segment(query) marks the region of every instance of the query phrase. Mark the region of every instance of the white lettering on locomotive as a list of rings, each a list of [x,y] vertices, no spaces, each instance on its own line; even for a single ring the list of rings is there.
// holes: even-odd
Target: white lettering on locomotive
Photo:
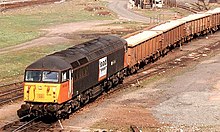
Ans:
[[[99,80],[100,80],[104,79],[107,75],[107,57],[105,57],[100,59],[99,60]]]

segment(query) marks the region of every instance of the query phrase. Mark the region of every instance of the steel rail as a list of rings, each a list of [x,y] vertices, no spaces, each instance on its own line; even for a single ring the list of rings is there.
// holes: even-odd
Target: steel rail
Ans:
[[[0,85],[0,89],[4,87],[8,87],[14,85],[21,85],[23,83],[21,82],[16,82],[12,83],[3,85]]]
[[[11,101],[16,100],[23,97],[23,93],[20,94],[15,97],[1,101],[0,104],[1,105],[6,104],[4,103],[13,102]]]
[[[61,1],[59,0],[27,0],[23,1],[18,1],[8,2],[0,3],[0,11],[4,11],[4,10],[16,8],[28,6],[37,5],[48,3],[51,3]]]
[[[0,97],[10,94],[13,92],[22,91],[23,89],[23,87],[19,87],[6,91],[0,92]]]
[[[25,127],[24,128],[17,131],[15,132],[22,132],[32,127],[30,124],[29,126]],[[40,121],[36,123],[32,126],[35,126],[40,124],[44,122]],[[38,132],[42,130],[42,128],[38,128],[37,131]],[[35,130],[34,129],[34,131],[35,131]]]
[[[24,116],[15,121],[11,121],[13,122],[8,123],[1,128],[0,129],[0,130],[4,130],[11,127],[16,124],[20,123],[20,121],[26,118],[30,117],[30,115],[25,115],[27,116]]]
[[[40,117],[37,117],[33,119],[19,127],[12,131],[12,132],[16,132],[21,131],[21,128],[23,131],[25,127],[29,125],[39,118]],[[23,129],[22,129],[22,128],[23,128]]]

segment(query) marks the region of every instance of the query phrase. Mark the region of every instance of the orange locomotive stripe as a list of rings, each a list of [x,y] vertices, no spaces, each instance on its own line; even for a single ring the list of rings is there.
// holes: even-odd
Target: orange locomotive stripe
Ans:
[[[69,87],[69,81],[65,81],[67,82],[62,83],[60,89],[60,91],[58,97],[58,104],[60,104],[67,101],[71,99],[71,97],[69,98],[68,99],[69,95],[68,97]]]

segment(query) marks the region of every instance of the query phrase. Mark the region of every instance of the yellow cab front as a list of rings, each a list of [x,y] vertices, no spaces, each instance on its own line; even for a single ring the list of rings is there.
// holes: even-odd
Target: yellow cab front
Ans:
[[[64,81],[60,81],[60,72],[54,71],[48,71],[32,70],[34,71],[29,70],[25,72],[24,87],[24,101],[27,102],[31,102],[52,103],[56,103],[60,104],[70,99],[71,97],[70,89],[69,80],[65,79]]]

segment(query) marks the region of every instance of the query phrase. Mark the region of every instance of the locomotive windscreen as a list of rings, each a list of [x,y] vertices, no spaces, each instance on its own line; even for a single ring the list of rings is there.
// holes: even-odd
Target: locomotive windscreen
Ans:
[[[28,82],[58,82],[59,80],[59,73],[54,71],[39,71],[35,70],[37,71],[26,71],[25,76],[25,81]]]

